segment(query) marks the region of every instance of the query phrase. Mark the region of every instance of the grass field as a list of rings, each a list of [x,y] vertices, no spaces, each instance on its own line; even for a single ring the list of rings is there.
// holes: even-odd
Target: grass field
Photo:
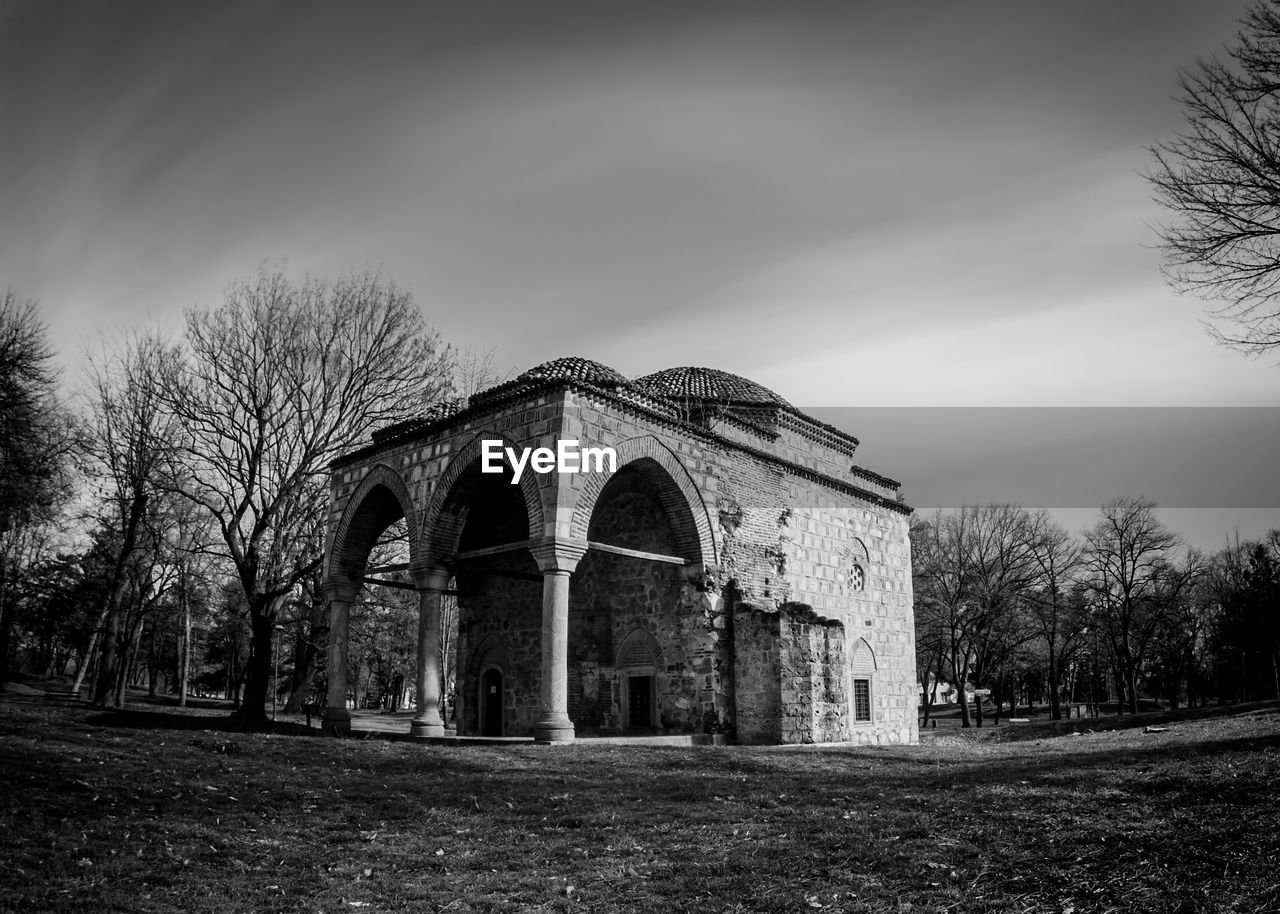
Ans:
[[[428,747],[401,741],[330,739],[287,733],[247,735],[226,731],[223,711],[144,710],[108,716],[74,703],[9,694],[0,699],[0,911],[370,912],[393,911],[764,911],[1011,912],[1280,911],[1280,713],[1273,707],[1232,716],[1173,723],[1161,734],[1135,729],[1039,739],[1026,730],[928,734],[918,748],[652,748],[605,746]]]

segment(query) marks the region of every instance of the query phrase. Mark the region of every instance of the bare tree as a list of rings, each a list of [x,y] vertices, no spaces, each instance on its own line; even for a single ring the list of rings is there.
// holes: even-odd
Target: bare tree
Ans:
[[[1220,320],[1209,329],[1220,342],[1246,352],[1261,353],[1280,347],[1280,146],[1280,0],[1261,0],[1244,18],[1226,62],[1214,57],[1198,62],[1194,69],[1180,71],[1178,82],[1187,130],[1150,150],[1156,162],[1148,177],[1160,201],[1178,220],[1159,229],[1166,259],[1166,274],[1176,288],[1226,303],[1212,314]]]
[[[1024,598],[1034,579],[1035,565],[1031,544],[1032,521],[1024,508],[1011,504],[964,505],[957,511],[936,514],[933,521],[912,525],[913,585],[916,601],[917,628],[935,642],[935,649],[946,656],[952,681],[959,694],[962,727],[983,723],[980,700],[971,716],[965,684],[979,685],[1001,679],[1028,638],[1021,609]]]
[[[972,600],[965,629],[973,657],[973,678],[976,685],[985,686],[1004,671],[1016,653],[1027,641],[1026,628],[1021,617],[1022,603],[1034,580],[1036,568],[1032,546],[1033,534],[1031,519],[1025,508],[1008,502],[963,507],[969,515],[964,542]],[[982,726],[982,703],[977,701],[975,715],[978,726]]]
[[[500,374],[497,365],[496,350],[491,348],[484,351],[472,346],[457,350],[453,358],[452,375],[455,392],[461,399],[466,399],[490,387],[508,381],[514,373],[514,368]]]
[[[1036,565],[1035,579],[1027,594],[1028,616],[1035,634],[1045,651],[1045,671],[1049,695],[1051,720],[1061,720],[1061,695],[1064,673],[1088,632],[1084,601],[1080,598],[1076,588],[1083,565],[1082,543],[1051,519],[1047,511],[1042,509],[1033,516],[1030,531],[1031,555]]]
[[[129,572],[142,546],[146,521],[170,458],[174,424],[162,405],[161,390],[164,346],[156,336],[144,334],[125,338],[117,347],[103,355],[89,357],[88,447],[92,457],[91,468],[104,509],[101,519],[103,526],[116,532],[118,537],[104,599],[94,631],[101,650],[93,694],[95,705],[120,705],[123,699],[122,680],[128,643],[125,625],[125,596],[130,585]],[[81,678],[78,674],[74,689],[79,690]]]
[[[187,462],[186,493],[212,515],[247,602],[253,639],[240,718],[245,725],[263,725],[272,669],[273,627],[285,599],[322,561],[319,545],[310,533],[317,513],[325,511],[325,478],[330,461],[360,444],[373,428],[416,415],[449,393],[448,356],[407,294],[373,274],[351,276],[332,283],[310,278],[295,286],[279,272],[263,269],[254,280],[231,287],[221,308],[188,312],[184,345],[167,385],[167,402],[182,427],[178,442]]]
[[[1127,702],[1130,714],[1138,711],[1138,676],[1149,645],[1157,631],[1166,605],[1162,591],[1168,579],[1175,574],[1171,554],[1180,541],[1178,536],[1163,525],[1155,515],[1156,503],[1140,498],[1115,499],[1102,507],[1100,520],[1086,535],[1085,557],[1091,594],[1106,630],[1115,665],[1116,681],[1122,704]]]
[[[972,726],[965,690],[973,658],[969,636],[973,593],[973,583],[967,548],[969,510],[951,513],[936,512],[932,520],[915,524],[911,528],[912,565],[917,627],[933,633],[949,664],[949,674],[959,695],[962,727]]]

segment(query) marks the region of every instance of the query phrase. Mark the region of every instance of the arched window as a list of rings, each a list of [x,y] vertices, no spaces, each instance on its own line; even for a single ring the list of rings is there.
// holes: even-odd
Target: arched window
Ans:
[[[873,693],[876,665],[874,653],[865,639],[858,639],[854,646],[851,659],[852,689],[851,697],[852,711],[852,718],[855,725],[874,723]]]
[[[860,593],[866,590],[868,581],[869,553],[864,543],[859,538],[853,537],[849,546],[849,568],[847,577],[849,593]]]

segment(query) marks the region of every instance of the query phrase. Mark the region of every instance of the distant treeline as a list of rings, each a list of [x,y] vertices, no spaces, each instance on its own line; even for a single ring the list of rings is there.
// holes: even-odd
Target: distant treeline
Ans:
[[[1104,504],[1095,525],[1080,536],[1067,532],[1043,510],[1033,512],[1014,504],[982,504],[913,521],[911,530],[918,670],[927,721],[931,705],[941,700],[958,700],[963,727],[983,723],[983,703],[974,697],[989,697],[998,715],[1005,706],[1045,704],[1054,720],[1062,717],[1064,705],[1113,703],[1118,710],[1137,711],[1142,699],[1156,699],[1171,707],[1280,697],[1280,531],[1272,530],[1260,541],[1234,541],[1212,555],[1182,548],[1180,537],[1158,520],[1154,502],[1130,498]]]

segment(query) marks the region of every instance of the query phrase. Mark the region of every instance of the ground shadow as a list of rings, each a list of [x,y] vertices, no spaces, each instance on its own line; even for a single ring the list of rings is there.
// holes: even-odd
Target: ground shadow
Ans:
[[[90,715],[85,721],[88,726],[108,728],[186,731],[207,731],[229,733],[259,733],[295,736],[322,736],[324,731],[291,721],[269,721],[265,727],[246,728],[238,718],[230,715],[193,715],[186,711],[173,711],[127,708],[104,710]]]

